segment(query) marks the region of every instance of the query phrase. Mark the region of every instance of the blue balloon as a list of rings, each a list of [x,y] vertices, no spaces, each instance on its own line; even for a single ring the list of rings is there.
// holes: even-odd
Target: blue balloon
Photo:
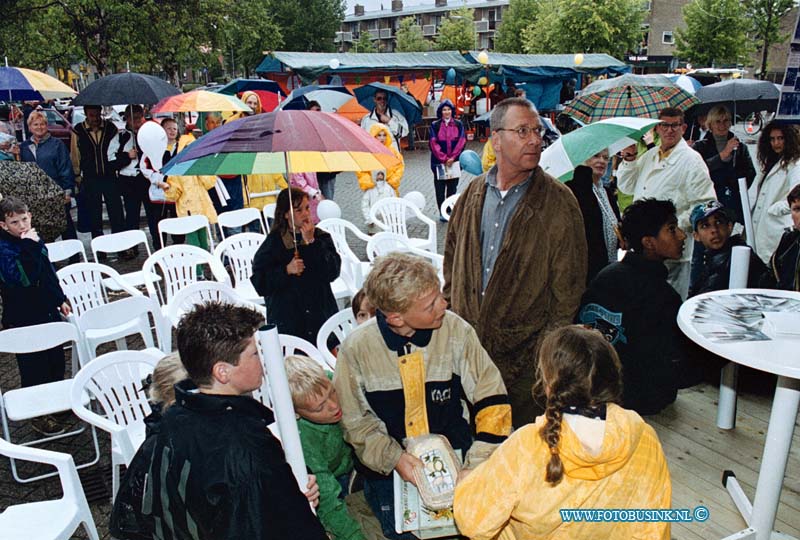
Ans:
[[[453,85],[455,84],[456,72],[454,68],[450,68],[446,73],[445,82],[446,85]]]
[[[459,162],[462,170],[476,176],[481,175],[483,171],[481,160],[477,153],[471,150],[467,150],[462,152],[459,158]]]

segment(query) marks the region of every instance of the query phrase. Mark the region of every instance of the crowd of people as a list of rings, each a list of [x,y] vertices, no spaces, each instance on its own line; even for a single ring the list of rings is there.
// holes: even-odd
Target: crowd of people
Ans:
[[[561,520],[559,508],[670,508],[672,484],[663,450],[647,418],[675,402],[678,390],[698,384],[720,361],[693,348],[677,327],[677,310],[688,296],[727,288],[733,247],[744,245],[738,178],[748,179],[755,238],[748,285],[800,291],[800,141],[794,126],[769,123],[758,141],[756,164],[730,130],[732,117],[723,107],[710,110],[707,135],[690,146],[682,110],[662,109],[651,147],[632,145],[615,156],[614,183],[606,183],[612,156],[604,149],[576,168],[572,180],[563,184],[539,168],[545,127],[532,102],[513,96],[496,103],[490,118],[492,166],[462,188],[449,220],[444,243],[444,284],[429,261],[400,252],[377,258],[351,306],[358,325],[342,342],[328,343],[338,359],[333,374],[304,357],[286,357],[286,370],[306,462],[313,475],[308,487],[296,484],[279,443],[266,427],[274,421],[273,412],[249,396],[264,380],[253,332],[265,321],[255,310],[221,303],[200,304],[183,317],[177,328],[177,351],[154,374],[154,413],[147,421],[148,435],[122,481],[110,523],[116,538],[366,538],[346,502],[357,476],[384,538],[414,538],[396,531],[393,473],[416,485],[422,461],[408,450],[407,441],[429,434],[439,434],[464,458],[454,491],[453,516],[461,533],[471,538],[670,538],[668,523],[569,523]],[[280,187],[271,230],[254,257],[252,282],[278,331],[315,343],[320,326],[338,311],[330,284],[339,276],[341,259],[330,235],[317,226],[316,204],[333,193],[334,178],[307,173],[276,177],[165,177],[140,160],[135,134],[144,120],[142,108],[126,110],[127,129],[117,132],[92,108],[76,131],[72,153],[52,143],[36,112],[28,118],[31,137],[18,152],[23,159],[34,160],[64,189],[67,213],[77,174],[93,214],[91,234],[102,234],[102,204],[105,200],[112,231],[137,228],[143,204],[155,248],[161,247],[157,224],[164,216],[202,214],[210,218],[246,203],[252,185]],[[25,202],[8,197],[0,201],[0,286],[4,306],[26,306],[3,311],[5,328],[46,322],[70,311]],[[400,159],[394,169],[359,173],[365,212],[378,200],[399,195],[404,168],[399,140],[409,132],[380,90],[362,126]],[[444,100],[428,133],[437,206],[459,186],[457,163],[467,141],[453,103]],[[61,349],[18,358],[23,387],[62,378],[65,361]],[[170,142],[165,160],[191,141],[172,120],[162,122]],[[154,185],[174,204],[171,213],[147,195]],[[50,416],[33,427],[51,435],[61,427]],[[213,129],[222,119],[206,115],[205,129]],[[258,112],[258,95],[245,96]]]

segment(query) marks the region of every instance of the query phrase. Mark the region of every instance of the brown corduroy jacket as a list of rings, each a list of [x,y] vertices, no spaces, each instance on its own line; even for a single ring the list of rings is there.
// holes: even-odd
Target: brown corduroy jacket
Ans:
[[[537,167],[526,193],[520,201],[508,226],[485,295],[481,297],[482,275],[480,231],[482,210],[487,187],[484,174],[473,180],[458,199],[450,219],[445,242],[444,273],[445,281],[444,294],[451,308],[475,328],[482,344],[498,367],[507,386],[525,369],[533,369],[539,341],[546,331],[572,322],[584,290],[587,267],[587,248],[582,217],[576,200],[569,189]]]

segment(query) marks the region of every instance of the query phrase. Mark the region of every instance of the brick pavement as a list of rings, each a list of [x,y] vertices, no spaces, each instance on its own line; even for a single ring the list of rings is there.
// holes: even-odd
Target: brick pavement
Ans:
[[[79,472],[89,490],[87,497],[98,499],[90,502],[95,521],[102,538],[110,538],[108,531],[108,518],[110,511],[110,462],[109,437],[103,432],[98,432],[100,443],[100,462]],[[414,190],[422,192],[426,198],[425,214],[436,221],[439,250],[440,254],[447,223],[438,222],[432,175],[429,165],[429,150],[418,150],[404,153],[405,172],[400,189],[402,195]],[[60,485],[56,477],[28,484],[19,484],[12,478],[8,460],[3,458],[0,462],[0,512],[10,505],[56,498],[60,496]],[[341,173],[337,180],[334,200],[341,206],[343,216],[365,231],[361,208],[361,194],[353,173]],[[71,453],[78,464],[91,459],[93,455],[92,439],[87,431],[75,437],[49,443],[44,448]],[[20,386],[16,362],[12,355],[2,354],[0,358],[0,389],[12,389]],[[11,423],[12,439],[16,442],[32,439],[35,435],[26,423],[19,424]],[[119,270],[128,271],[141,266],[145,258],[141,255],[137,260],[110,264]],[[426,232],[423,223],[412,219],[409,224],[410,236],[424,236]],[[23,474],[44,470],[44,466],[33,464],[22,464],[21,469]],[[365,258],[365,243],[354,241],[352,247],[357,255]],[[467,148],[480,152],[482,145],[478,143],[469,143]],[[89,234],[80,234],[89,254]],[[67,376],[69,376],[70,356],[67,352]],[[129,349],[139,348],[135,342],[129,342]],[[68,422],[75,424],[77,419],[73,416]],[[85,538],[81,530],[76,538]],[[142,221],[142,230],[148,230]],[[467,179],[462,179],[462,187]],[[104,347],[98,352],[105,352]]]

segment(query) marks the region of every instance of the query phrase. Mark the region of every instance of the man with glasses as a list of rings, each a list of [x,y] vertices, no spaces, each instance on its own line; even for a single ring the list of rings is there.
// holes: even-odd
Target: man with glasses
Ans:
[[[515,428],[530,422],[543,410],[532,400],[531,392],[536,370],[536,353],[540,339],[549,330],[572,322],[585,285],[588,257],[582,216],[576,200],[568,188],[539,168],[542,149],[542,124],[533,104],[523,98],[507,98],[493,109],[490,122],[496,164],[485,174],[473,180],[459,197],[451,216],[445,242],[444,275],[445,279],[444,294],[452,309],[475,328],[482,344],[500,370],[507,388]]]
[[[686,129],[683,112],[674,108],[664,108],[659,115],[660,123],[655,127],[660,139],[660,145],[649,150],[637,158],[636,146],[632,145],[622,151],[622,160],[617,171],[618,188],[622,193],[633,195],[633,201],[649,198],[672,201],[676,208],[678,224],[687,236],[682,256],[679,260],[669,260],[665,262],[669,271],[668,280],[685,301],[688,294],[693,243],[690,213],[695,206],[717,198],[705,161],[701,155],[690,147],[682,137]]]
[[[364,117],[361,122],[361,128],[369,132],[371,126],[376,123],[382,123],[388,127],[394,139],[393,143],[398,152],[400,151],[400,139],[408,134],[409,130],[408,124],[406,118],[399,112],[392,109],[389,105],[389,98],[388,93],[384,90],[376,90],[374,97],[375,106],[370,114]]]

